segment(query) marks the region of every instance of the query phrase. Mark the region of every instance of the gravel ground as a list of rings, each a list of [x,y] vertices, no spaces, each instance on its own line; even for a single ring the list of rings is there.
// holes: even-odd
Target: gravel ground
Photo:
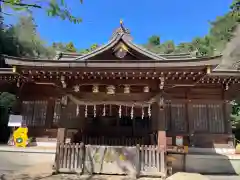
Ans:
[[[75,179],[82,180],[129,180],[132,178],[121,176],[89,176],[67,175],[55,175],[53,176],[51,175],[52,171],[51,172],[52,163],[51,156],[44,157],[46,158],[41,157],[42,161],[38,160],[37,162],[36,159],[36,155],[31,154],[13,153],[1,152],[0,155],[0,180],[39,180],[37,179],[46,180],[77,180]],[[204,176],[210,180],[240,180],[240,176]],[[140,178],[140,180],[152,180],[156,179],[159,180],[159,178]],[[196,180],[198,179],[194,178],[192,179]]]

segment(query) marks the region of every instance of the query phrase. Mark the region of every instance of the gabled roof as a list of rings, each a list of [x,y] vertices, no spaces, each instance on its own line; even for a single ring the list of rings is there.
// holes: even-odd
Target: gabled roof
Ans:
[[[123,63],[118,61],[110,60],[100,60],[102,59],[97,60],[85,61],[81,60],[81,61],[76,60],[72,61],[66,60],[47,60],[37,59],[21,58],[17,57],[5,56],[5,58],[6,64],[19,66],[43,67],[63,67],[61,68],[68,67],[66,68],[73,67],[87,67],[91,68],[98,67],[105,68],[103,67],[110,68],[118,67],[121,68],[135,68],[133,67],[142,68],[150,68],[171,67],[194,67],[210,65],[211,66],[217,66],[221,61],[221,56],[207,57],[203,58],[189,59],[185,59],[163,60],[157,60],[159,61],[153,60],[132,60],[126,61]]]
[[[110,67],[129,68],[137,67],[140,68],[151,68],[174,67],[196,67],[209,65],[215,67],[221,62],[221,55],[217,56],[209,57],[193,57],[190,53],[172,54],[157,54],[150,51],[140,46],[133,43],[130,31],[121,24],[121,25],[113,34],[109,42],[86,54],[63,52],[57,53],[56,57],[51,60],[47,59],[26,58],[22,57],[15,57],[5,56],[5,62],[9,65],[26,66],[49,67],[103,67],[112,68]],[[117,56],[115,52],[124,47],[126,47],[126,52],[130,57],[125,56],[122,58]]]
[[[113,34],[113,35],[108,43],[102,46],[101,46],[94,50],[90,52],[85,54],[75,53],[70,53],[62,52],[56,55],[55,59],[62,60],[79,61],[83,61],[88,60],[108,50],[110,50],[117,46],[119,43],[123,43],[129,48],[130,48],[138,53],[143,55],[147,58],[144,59],[149,59],[158,61],[165,60],[183,60],[196,59],[196,57],[193,57],[190,53],[172,54],[157,54],[150,51],[145,48],[133,43],[132,38],[130,34],[130,31],[127,29],[121,24],[121,25]]]
[[[93,51],[81,56],[74,59],[75,60],[86,60],[103,52],[115,47],[118,43],[122,42],[128,46],[129,47],[141,54],[145,55],[146,56],[150,58],[148,59],[157,60],[166,60],[165,58],[158,55],[140,47],[130,41],[125,33],[121,32],[122,33],[118,33],[105,45],[101,46]]]

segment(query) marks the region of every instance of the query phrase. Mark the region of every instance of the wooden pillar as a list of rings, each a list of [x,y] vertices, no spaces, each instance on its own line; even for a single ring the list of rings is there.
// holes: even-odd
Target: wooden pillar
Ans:
[[[223,107],[224,128],[224,133],[228,134],[232,134],[232,129],[231,118],[232,108],[232,104],[226,99],[230,99],[229,98],[228,96],[229,92],[224,90],[225,89],[222,89],[222,93]]]
[[[225,101],[224,105],[223,103],[224,115],[224,120],[225,124],[224,122],[225,133],[228,134],[232,134],[231,118],[230,117],[232,110],[232,106],[229,101]]]
[[[57,143],[65,143],[66,136],[67,132],[67,129],[65,128],[58,128],[57,137]]]
[[[61,108],[61,112],[59,121],[58,126],[57,140],[58,143],[64,143],[67,135],[67,110],[68,112],[67,103],[66,105],[62,105]]]
[[[158,108],[159,108],[157,103],[153,103],[152,105],[151,112],[151,128],[152,132],[156,132],[158,129],[157,125],[158,119]]]
[[[187,111],[188,125],[188,133],[190,137],[193,133],[194,135],[194,114],[192,113],[193,111],[193,103],[195,103],[190,100],[188,100],[187,105]]]
[[[60,115],[59,124],[58,122],[58,127],[65,128],[66,128],[68,124],[67,123],[67,118],[68,106],[66,105],[61,105]]]
[[[157,133],[157,143],[159,148],[166,150],[166,126],[165,113],[164,109],[160,108],[161,107],[157,104],[158,109],[157,109],[158,114],[157,119],[157,130],[158,128]]]
[[[54,110],[55,100],[51,98],[48,100],[47,110],[46,119],[45,127],[47,128],[51,128],[52,126],[53,118],[54,114]]]

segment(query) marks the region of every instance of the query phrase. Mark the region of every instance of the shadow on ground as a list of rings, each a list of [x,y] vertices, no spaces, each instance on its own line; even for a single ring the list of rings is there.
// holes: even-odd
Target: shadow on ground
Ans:
[[[38,176],[32,177],[27,174],[20,174],[22,175],[18,175],[17,177],[9,175],[2,175],[0,176],[0,180],[128,180],[135,179],[128,176],[109,175],[85,175],[67,174],[52,175],[46,176]],[[141,177],[143,178],[139,178],[139,180],[148,180],[159,179],[159,178]]]

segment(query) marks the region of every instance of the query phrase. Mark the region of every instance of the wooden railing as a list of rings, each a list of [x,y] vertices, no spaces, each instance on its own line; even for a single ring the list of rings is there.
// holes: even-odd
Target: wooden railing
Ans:
[[[160,172],[164,174],[165,173],[166,165],[165,154],[163,150],[159,150],[157,146],[140,146],[140,168],[140,174],[143,175],[156,175],[156,172]]]
[[[149,139],[145,137],[137,138],[130,138],[124,137],[120,138],[110,137],[95,137],[83,136],[82,138],[82,142],[84,142],[84,144],[99,145],[103,145],[120,146],[133,146],[137,144],[144,145],[144,144],[148,144],[149,140]]]
[[[71,143],[67,144],[66,143],[62,144],[57,144],[57,151],[55,161],[55,168],[56,172],[86,173],[119,174],[125,174],[137,176],[146,175],[166,177],[166,164],[165,151],[160,149],[155,146],[142,146],[138,145],[134,146],[120,146],[86,145],[82,144],[84,143],[76,144]]]

